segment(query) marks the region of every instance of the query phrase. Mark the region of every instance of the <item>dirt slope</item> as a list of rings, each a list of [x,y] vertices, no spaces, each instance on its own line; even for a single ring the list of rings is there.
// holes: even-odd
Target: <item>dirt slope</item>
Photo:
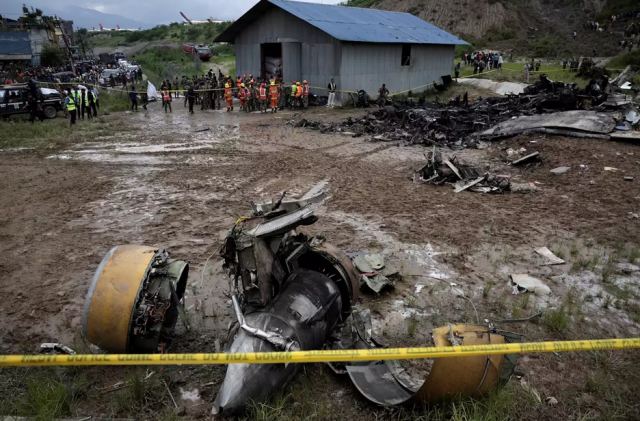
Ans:
[[[579,0],[575,1],[541,0],[524,1],[520,0],[381,0],[371,6],[377,8],[409,12],[462,37],[475,45],[511,50],[521,54],[536,52],[539,56],[546,48],[545,55],[563,55],[570,54],[591,55],[594,47],[598,49],[598,55],[615,53],[619,35],[615,33],[600,33],[590,32],[584,29],[584,24],[600,13],[607,2],[602,0]],[[580,36],[574,41],[571,34],[575,30]]]

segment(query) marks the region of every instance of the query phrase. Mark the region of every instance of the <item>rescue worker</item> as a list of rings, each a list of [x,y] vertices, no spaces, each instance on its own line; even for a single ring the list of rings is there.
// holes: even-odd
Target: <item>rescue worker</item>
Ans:
[[[225,100],[227,104],[227,110],[225,111],[229,112],[233,111],[233,91],[230,82],[226,82],[224,89],[224,94]]]
[[[327,107],[332,108],[335,106],[335,102],[336,86],[334,79],[332,78],[329,83],[327,87],[328,89],[328,98]]]
[[[194,90],[193,85],[191,85],[187,91],[186,95],[187,95],[188,102],[189,108],[189,113],[192,114],[194,113],[194,105],[196,98],[196,94]]]
[[[271,80],[270,82],[269,93],[271,112],[273,113],[277,112],[279,101],[279,88],[280,87],[276,86],[275,80]]]
[[[304,108],[308,108],[309,104],[309,99],[310,89],[309,84],[307,80],[304,80],[303,83],[303,94],[302,92],[303,98],[303,106]]]
[[[92,115],[89,106],[89,100],[87,90],[83,88],[81,91],[81,111],[83,121],[86,113],[88,121],[92,119]]]
[[[383,85],[379,88],[378,105],[380,107],[384,107],[386,104],[388,99],[389,91],[386,87],[386,84],[381,84]]]
[[[236,97],[240,98],[239,97],[239,95],[242,87],[243,81],[243,80],[239,75],[236,80]]]
[[[66,95],[64,102],[66,111],[70,117],[70,126],[72,126],[76,124],[76,109],[77,109],[75,100],[73,92],[71,92]]]
[[[296,89],[295,102],[295,106],[298,108],[302,108],[303,102],[302,104],[303,98],[303,87],[302,87],[300,82],[296,82]]]
[[[262,82],[259,88],[259,98],[260,112],[262,113],[266,113],[267,111],[267,91],[265,82]]]
[[[169,113],[172,113],[172,109],[171,104],[172,100],[170,91],[165,87],[165,88],[162,92],[162,103],[165,113],[167,113],[167,109]]]
[[[292,81],[290,96],[290,108],[293,109],[295,108],[295,102],[296,97],[297,85],[295,81]]]
[[[245,88],[245,84],[241,82],[240,87],[238,93],[238,97],[240,101],[240,110],[243,111],[247,111],[247,105],[246,100],[247,102],[247,95],[246,97],[247,92]]]

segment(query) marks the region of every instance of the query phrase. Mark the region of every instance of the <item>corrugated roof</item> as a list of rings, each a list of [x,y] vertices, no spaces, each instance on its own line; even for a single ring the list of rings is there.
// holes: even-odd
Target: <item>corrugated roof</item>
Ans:
[[[31,44],[28,32],[0,32],[0,55],[31,55],[32,52],[31,48]]]
[[[466,42],[447,32],[409,13],[394,12],[372,9],[320,4],[283,0],[262,0],[217,38],[217,41],[232,41],[243,25],[257,18],[266,5],[271,4],[307,22],[340,41],[357,42],[382,43],[441,44],[450,45],[460,45]]]

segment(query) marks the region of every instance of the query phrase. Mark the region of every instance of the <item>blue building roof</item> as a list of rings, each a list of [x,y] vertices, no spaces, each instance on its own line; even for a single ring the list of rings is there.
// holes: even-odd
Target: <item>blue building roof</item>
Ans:
[[[32,54],[30,38],[28,32],[0,32],[0,55],[30,55]]]
[[[337,40],[351,42],[382,43],[438,44],[451,45],[462,45],[466,42],[447,32],[409,13],[394,12],[372,9],[320,4],[283,0],[261,0],[257,5],[239,19],[217,38],[216,41],[232,42],[235,37],[245,24],[254,20],[271,4],[293,15],[328,34]]]

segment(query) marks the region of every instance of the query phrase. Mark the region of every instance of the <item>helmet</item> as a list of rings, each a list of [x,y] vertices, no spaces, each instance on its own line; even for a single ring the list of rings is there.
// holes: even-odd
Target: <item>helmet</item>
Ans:
[[[270,83],[271,86],[275,86],[275,81],[272,80]]]
[[[309,81],[305,80],[304,79],[303,84],[308,84],[308,82]]]
[[[299,87],[300,83],[301,82],[296,82],[296,86],[297,84]]]
[[[243,83],[241,83],[241,87],[243,87],[244,89],[245,85],[244,83]]]
[[[231,87],[229,83],[226,83],[225,86],[225,88],[230,88]]]

